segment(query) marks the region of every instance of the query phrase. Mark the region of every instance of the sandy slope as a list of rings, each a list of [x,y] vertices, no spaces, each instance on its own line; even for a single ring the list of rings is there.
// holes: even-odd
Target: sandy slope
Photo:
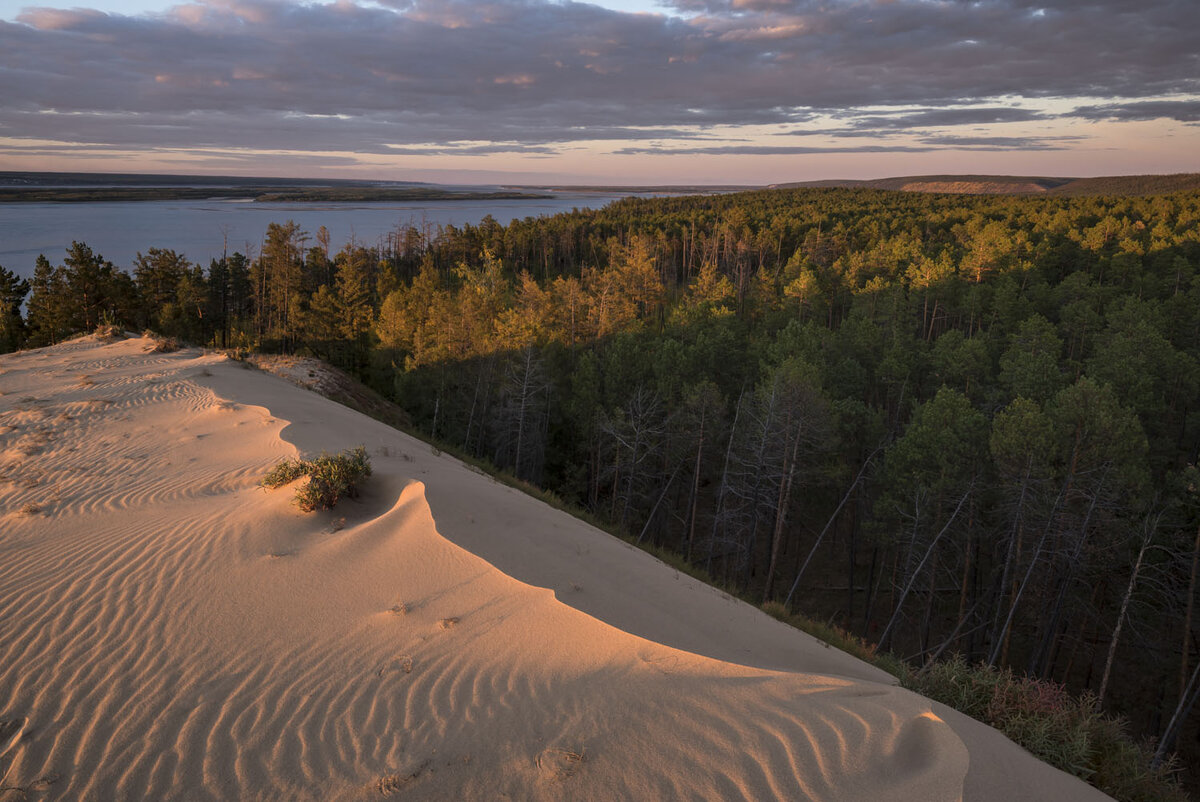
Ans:
[[[890,685],[888,676],[681,575],[636,550],[493,481],[404,435],[271,376],[196,350],[158,355],[141,338],[105,345],[88,339],[0,358],[0,784],[32,799],[97,800],[615,799],[1080,800],[1106,797],[1033,759],[990,729]],[[363,497],[330,513],[302,515],[289,504],[290,493],[255,486],[265,469],[283,456],[362,444],[371,451],[376,474]]]

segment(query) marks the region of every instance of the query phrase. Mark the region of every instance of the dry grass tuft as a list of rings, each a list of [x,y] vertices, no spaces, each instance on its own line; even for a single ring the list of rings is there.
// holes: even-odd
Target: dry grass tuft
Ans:
[[[151,345],[146,352],[155,353],[172,353],[178,351],[182,345],[174,338],[168,337],[154,337]]]
[[[122,329],[116,325],[104,324],[97,327],[94,332],[95,338],[103,343],[110,343],[125,339],[125,335]]]

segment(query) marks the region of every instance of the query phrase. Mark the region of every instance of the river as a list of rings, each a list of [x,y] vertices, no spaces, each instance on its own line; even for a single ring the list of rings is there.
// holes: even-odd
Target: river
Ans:
[[[313,237],[322,224],[329,230],[332,251],[351,240],[370,245],[379,244],[390,231],[407,224],[423,226],[476,224],[489,214],[502,224],[532,216],[551,215],[577,208],[600,208],[616,198],[612,193],[563,192],[546,199],[328,203],[265,203],[226,200],[69,203],[0,203],[0,265],[24,277],[32,275],[37,255],[43,254],[54,264],[60,264],[73,240],[83,242],[122,269],[131,270],[136,254],[152,247],[171,249],[206,267],[226,249],[256,256],[269,223],[293,220]]]

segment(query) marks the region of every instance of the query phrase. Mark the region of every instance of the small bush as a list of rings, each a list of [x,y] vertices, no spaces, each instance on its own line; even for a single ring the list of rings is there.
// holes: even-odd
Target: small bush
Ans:
[[[357,484],[372,474],[368,454],[363,446],[356,448],[333,455],[323,453],[313,460],[297,459],[286,459],[274,466],[260,482],[262,486],[272,489],[288,484],[304,476],[309,480],[297,490],[294,501],[301,510],[306,512],[333,508],[342,497],[357,497]]]
[[[125,338],[125,334],[121,327],[111,322],[104,322],[95,329],[94,334],[95,338],[101,342],[107,344],[121,340]]]
[[[285,459],[274,466],[260,482],[260,485],[269,489],[275,489],[294,481],[307,473],[307,461],[300,459]]]
[[[151,344],[145,351],[149,353],[172,353],[181,349],[181,344],[174,337],[170,337],[157,334],[149,329],[145,329],[142,334],[143,337],[151,340]]]

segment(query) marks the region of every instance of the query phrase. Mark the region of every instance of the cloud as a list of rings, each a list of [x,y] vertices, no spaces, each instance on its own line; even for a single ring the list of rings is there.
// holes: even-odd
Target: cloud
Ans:
[[[891,116],[873,115],[854,117],[850,122],[855,128],[875,130],[882,129],[902,129],[972,125],[990,125],[999,123],[1024,122],[1049,119],[1045,113],[1034,110],[1016,107],[992,107],[974,108],[929,108],[902,112]]]
[[[1161,119],[1168,119],[1191,123],[1200,122],[1200,99],[1188,100],[1163,100],[1083,106],[1074,110],[1070,115],[1092,120],[1143,121]]]
[[[733,155],[770,156],[863,153],[920,153],[932,151],[933,147],[866,145],[857,147],[785,146],[736,145],[697,147],[652,146],[632,146],[619,149],[617,153],[621,155],[648,155],[673,156],[686,155],[727,156]]]
[[[1064,150],[1072,144],[1088,139],[1081,136],[1063,136],[1047,137],[1025,136],[975,136],[953,135],[920,136],[918,140],[924,144],[942,146],[958,149],[1003,151]]]
[[[713,135],[713,129],[792,125],[835,111],[846,124],[842,137],[955,126],[1039,122],[1051,116],[1019,106],[1020,101],[1107,97],[1112,103],[1079,107],[1079,119],[1199,119],[1200,53],[1194,43],[1200,8],[1194,0],[1065,0],[1045,9],[1030,0],[839,0],[675,0],[676,14],[626,14],[586,3],[543,0],[396,0],[302,4],[273,0],[195,0],[160,14],[126,16],[87,10],[26,9],[15,22],[0,23],[0,130],[5,136],[105,143],[122,147],[263,148],[380,154],[408,147],[412,155],[456,152],[436,142],[491,142],[478,150],[546,154],[571,142],[676,139]],[[1008,147],[988,131],[973,144],[932,136],[916,144],[881,145],[882,152],[949,147]],[[732,144],[784,153],[829,151]],[[669,152],[718,153],[716,145]],[[1037,148],[1059,147],[1048,140],[1025,139]],[[636,145],[618,152],[667,152]],[[909,108],[894,114],[877,112],[880,107]]]

